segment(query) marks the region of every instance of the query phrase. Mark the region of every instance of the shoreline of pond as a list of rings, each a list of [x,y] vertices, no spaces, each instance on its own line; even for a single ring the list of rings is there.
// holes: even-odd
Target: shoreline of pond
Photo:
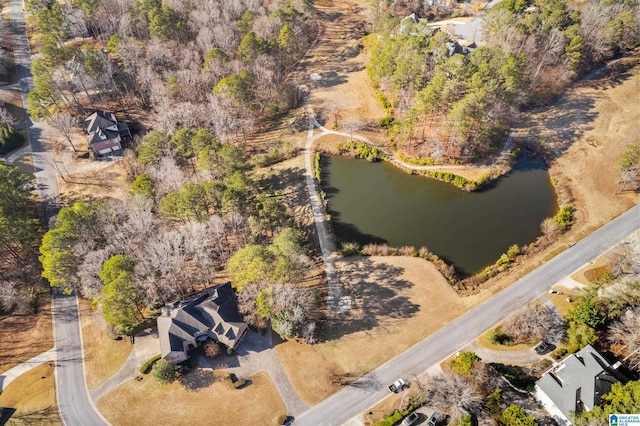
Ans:
[[[517,159],[521,154],[519,146],[515,148],[505,157],[495,156],[495,160],[488,165],[455,163],[445,164],[420,164],[420,161],[401,154],[396,158],[392,158],[379,147],[360,141],[345,141],[341,141],[332,144],[318,139],[314,152],[329,155],[335,155],[364,160],[371,162],[385,162],[408,174],[422,176],[433,180],[447,183],[467,192],[479,191],[510,173]],[[456,173],[455,169],[466,171],[485,171],[479,178],[465,177],[465,173]],[[529,156],[539,156],[539,153],[528,153]],[[329,140],[331,135],[326,135]]]
[[[344,256],[355,255],[371,256],[376,255],[393,255],[420,257],[433,263],[443,275],[458,292],[465,293],[472,293],[478,290],[480,284],[520,264],[528,258],[530,254],[534,254],[546,248],[549,244],[544,234],[538,233],[537,237],[522,245],[512,244],[502,255],[498,254],[494,261],[479,269],[469,273],[461,273],[460,268],[456,268],[455,263],[446,257],[442,258],[425,247],[418,248],[415,246],[409,245],[394,247],[386,243],[354,244],[350,241],[343,244],[338,253]],[[522,156],[542,162],[553,193],[554,214],[558,212],[558,195],[552,179],[548,174],[548,165],[542,156],[528,152]],[[320,192],[325,206],[335,242],[339,244],[341,240],[336,233],[336,222],[331,216],[326,204],[328,200],[324,183],[319,181]],[[484,192],[479,190],[496,183],[500,178],[508,175],[517,168],[518,156],[511,160],[509,170],[496,178],[488,182],[482,187],[467,192]],[[323,150],[317,150],[316,173],[319,178],[322,174],[319,155],[333,155]],[[337,157],[344,157],[355,158],[351,156],[339,155]],[[420,174],[424,177],[431,177]]]

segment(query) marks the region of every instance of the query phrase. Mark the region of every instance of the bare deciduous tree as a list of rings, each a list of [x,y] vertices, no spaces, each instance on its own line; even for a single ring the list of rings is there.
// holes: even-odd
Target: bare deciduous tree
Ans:
[[[12,283],[2,280],[0,283],[0,311],[9,311],[15,307],[19,300],[18,293],[15,287]]]
[[[73,129],[77,124],[76,120],[68,113],[62,113],[51,116],[50,121],[51,125],[62,134],[71,146],[73,150],[77,152],[77,150],[72,141],[71,136]]]
[[[514,339],[515,342],[529,342],[545,338],[551,324],[549,316],[549,311],[544,305],[536,304],[528,304],[523,306],[508,316],[502,326],[504,332]]]
[[[626,358],[629,363],[630,368],[640,372],[640,306],[629,310],[610,326],[608,340],[613,343],[622,344],[629,355]]]
[[[426,397],[436,409],[451,413],[452,419],[455,421],[459,420],[463,415],[479,411],[482,405],[482,398],[479,394],[475,384],[472,380],[466,379],[459,375],[452,373],[432,376],[428,376],[421,388],[426,389]]]
[[[16,118],[5,108],[4,107],[0,107],[0,125],[8,126],[12,126],[16,124],[17,122]]]

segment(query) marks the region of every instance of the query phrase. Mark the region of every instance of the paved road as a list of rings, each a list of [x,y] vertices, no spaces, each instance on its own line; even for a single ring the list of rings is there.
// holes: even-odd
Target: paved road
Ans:
[[[86,384],[78,314],[77,299],[75,295],[63,295],[59,289],[55,289],[56,294],[53,298],[53,313],[54,335],[56,347],[56,368],[55,372],[56,384],[56,392],[59,414],[65,426],[85,425],[98,426],[108,424],[96,410],[89,396]]]
[[[64,296],[56,289],[52,298],[55,353],[56,351],[56,393],[60,416],[66,426],[85,425],[99,426],[108,423],[98,414],[89,397],[86,385],[76,296]],[[26,117],[26,125],[33,158],[34,172],[38,185],[40,198],[44,205],[43,216],[46,225],[58,210],[57,198],[59,194],[56,173],[53,167],[52,156],[44,143],[46,127],[43,122],[32,122],[27,112]],[[21,0],[11,0],[10,9],[11,24],[13,32],[15,62],[23,104],[26,109],[28,92],[33,88],[33,79],[30,71],[31,57],[27,39],[24,16]]]
[[[56,173],[53,167],[51,154],[43,143],[45,136],[45,127],[43,122],[32,122],[28,112],[26,118],[26,126],[28,130],[28,138],[31,148],[35,175],[38,185],[40,197],[45,206],[44,217],[46,221],[57,212],[55,202],[59,194],[58,190]],[[30,69],[31,63],[31,57],[26,34],[24,14],[21,0],[11,0],[10,9],[11,25],[13,30],[14,52],[15,64],[19,81],[23,105],[26,109],[28,94],[33,87],[33,80]]]
[[[604,226],[493,297],[362,378],[353,385],[335,394],[306,412],[296,420],[296,425],[340,425],[374,405],[388,395],[387,385],[399,377],[412,378],[447,357],[501,320],[517,306],[530,301],[540,296],[553,284],[596,257],[636,230],[640,228],[640,206],[636,206]]]

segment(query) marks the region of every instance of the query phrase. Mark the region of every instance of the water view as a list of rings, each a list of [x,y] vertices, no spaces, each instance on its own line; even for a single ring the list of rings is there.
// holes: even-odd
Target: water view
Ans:
[[[540,224],[547,217],[555,215],[558,207],[545,165],[540,159],[520,157],[512,173],[478,192],[472,193],[465,192],[449,184],[406,173],[387,163],[374,163],[337,156],[324,156],[322,167],[322,186],[327,195],[334,230],[340,242],[354,241],[362,245],[372,242],[383,242],[395,247],[409,245],[417,247],[424,246],[454,266],[461,275],[472,274],[493,263],[513,244],[524,245],[534,241],[540,234]]]

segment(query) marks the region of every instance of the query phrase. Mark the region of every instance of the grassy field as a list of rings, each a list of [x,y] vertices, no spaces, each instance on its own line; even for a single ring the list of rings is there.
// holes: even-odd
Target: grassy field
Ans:
[[[89,171],[82,173],[72,173],[70,176],[66,175],[64,180],[59,177],[58,182],[60,193],[70,202],[107,198],[111,198],[123,200],[127,197],[128,190],[128,186],[126,178],[126,170],[122,162],[117,162],[98,170]],[[98,161],[97,166],[102,165]]]
[[[108,421],[115,425],[122,426],[132,425],[139,426],[165,424],[247,425],[276,425],[279,416],[286,414],[286,409],[275,387],[266,373],[260,373],[248,378],[248,385],[240,389],[230,389],[224,381],[216,381],[211,371],[199,369],[188,373],[189,381],[188,389],[176,381],[168,386],[160,386],[149,374],[140,382],[132,380],[113,390],[98,401],[98,408]]]
[[[105,381],[118,371],[128,357],[133,347],[130,343],[128,339],[116,340],[109,338],[108,333],[108,325],[103,319],[101,313],[90,308],[90,303],[80,298],[79,302],[81,317],[81,325],[84,347],[85,365],[87,385],[90,388],[95,388]]]
[[[52,326],[50,304],[48,303],[41,307],[38,315],[24,314],[13,314],[10,316],[0,317],[0,342],[4,342],[0,346],[0,373],[4,372],[24,361],[26,361],[52,348],[53,346]]]
[[[0,407],[12,408],[16,409],[7,425],[63,425],[58,415],[56,400],[54,380],[54,367],[49,363],[45,363],[24,374],[11,383],[0,395]]]
[[[463,313],[475,299],[460,297],[430,263],[418,258],[408,257],[375,257],[367,258],[356,257],[337,260],[336,266],[343,285],[343,293],[352,296],[352,308],[348,314],[337,315],[323,323],[319,332],[320,344],[310,345],[289,341],[275,347],[288,375],[302,399],[309,404],[315,404],[339,389],[338,381],[357,378],[407,349],[414,344]]]

